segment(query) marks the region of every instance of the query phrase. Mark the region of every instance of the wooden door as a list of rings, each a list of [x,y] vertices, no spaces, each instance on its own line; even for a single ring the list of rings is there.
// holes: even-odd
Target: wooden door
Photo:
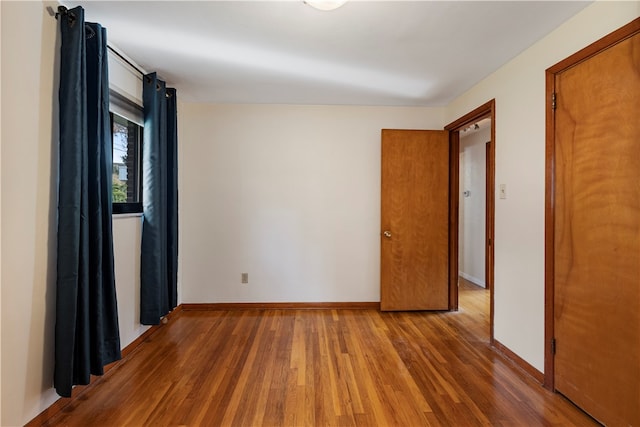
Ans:
[[[555,113],[553,206],[554,212],[554,287],[553,316],[556,354],[554,359],[555,389],[605,425],[640,425],[640,35],[636,34],[555,75],[556,109]]]
[[[382,130],[382,137],[381,286],[381,310],[447,310],[449,306],[449,139],[448,131]]]
[[[494,193],[492,177],[494,176],[494,169],[491,145],[492,141],[488,141],[485,146],[486,159],[485,164],[486,175],[485,182],[485,283],[487,289],[493,289],[494,265],[493,257],[494,255],[493,247],[494,205]]]

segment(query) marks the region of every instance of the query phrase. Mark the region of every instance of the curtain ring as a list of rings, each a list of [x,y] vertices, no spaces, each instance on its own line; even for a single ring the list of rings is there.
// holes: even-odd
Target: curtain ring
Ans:
[[[69,22],[70,27],[73,27],[75,24],[77,18],[73,12],[69,12],[67,16],[68,24]]]
[[[94,29],[88,24],[85,24],[85,33],[86,39],[90,39],[94,37],[95,37],[96,33]]]
[[[55,14],[55,18],[57,19],[61,16],[66,16],[68,12],[68,9],[64,6],[58,6],[57,11]]]
[[[58,12],[55,14],[57,20],[60,15],[67,18],[67,23],[71,26],[69,27],[73,27],[76,21],[76,15],[72,12],[70,12],[67,8],[63,6],[59,6],[58,8]]]

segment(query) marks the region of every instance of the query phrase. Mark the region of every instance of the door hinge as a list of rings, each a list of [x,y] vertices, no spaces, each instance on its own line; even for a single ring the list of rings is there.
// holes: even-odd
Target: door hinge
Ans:
[[[491,246],[492,244],[492,239],[490,238],[488,238],[488,245]]]
[[[551,106],[552,110],[556,110],[557,103],[556,102],[556,93],[554,92],[552,93],[551,102]]]
[[[552,338],[551,343],[551,351],[554,356],[556,353],[556,339],[554,338]]]

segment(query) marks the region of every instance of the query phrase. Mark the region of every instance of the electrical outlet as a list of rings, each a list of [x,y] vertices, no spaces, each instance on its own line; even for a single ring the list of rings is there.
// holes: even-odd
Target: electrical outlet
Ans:
[[[241,276],[241,283],[244,284],[248,284],[248,273],[242,273]]]

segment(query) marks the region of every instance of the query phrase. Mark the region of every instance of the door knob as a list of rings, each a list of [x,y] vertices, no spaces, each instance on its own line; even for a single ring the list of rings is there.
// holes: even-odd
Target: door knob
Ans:
[[[384,237],[389,238],[391,238],[391,232],[389,231],[384,231],[383,233]]]

